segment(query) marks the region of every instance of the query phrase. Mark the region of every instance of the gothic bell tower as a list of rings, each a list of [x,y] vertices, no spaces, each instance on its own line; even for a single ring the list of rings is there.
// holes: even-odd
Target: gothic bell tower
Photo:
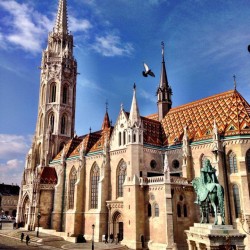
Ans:
[[[57,16],[53,31],[49,33],[47,47],[43,52],[41,66],[40,89],[40,94],[38,108],[38,113],[35,136],[33,143],[35,147],[36,155],[36,165],[48,165],[49,161],[58,153],[68,139],[72,137],[74,133],[75,121],[76,78],[77,72],[77,63],[73,55],[73,36],[68,32],[67,13],[67,4],[66,0],[59,0],[59,4]]]

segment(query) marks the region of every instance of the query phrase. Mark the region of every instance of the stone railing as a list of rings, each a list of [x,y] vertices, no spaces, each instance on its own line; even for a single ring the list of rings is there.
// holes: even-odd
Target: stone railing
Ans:
[[[170,176],[170,182],[176,184],[184,184],[185,185],[190,184],[186,178],[182,177]]]
[[[144,185],[155,184],[159,184],[164,182],[164,176],[159,176],[155,177],[140,177],[139,182],[140,180],[140,185]]]
[[[153,184],[161,184],[165,183],[165,176],[158,176],[156,177],[140,177],[139,180],[141,186],[143,186]],[[187,185],[190,184],[186,178],[182,177],[170,176],[170,183],[173,184]]]

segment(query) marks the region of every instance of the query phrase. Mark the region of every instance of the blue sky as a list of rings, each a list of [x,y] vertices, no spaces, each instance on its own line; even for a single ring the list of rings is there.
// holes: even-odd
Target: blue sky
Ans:
[[[168,0],[68,0],[69,28],[73,33],[75,43],[74,54],[78,64],[77,96],[76,117],[76,134],[81,135],[88,133],[90,126],[93,131],[100,130],[104,116],[106,99],[109,104],[109,113],[114,125],[122,103],[125,109],[129,111],[132,98],[132,89],[135,81],[137,88],[137,96],[141,115],[148,115],[156,112],[156,90],[159,82],[161,61],[161,41],[165,41],[165,56],[168,78],[173,90],[173,106],[177,106],[215,94],[233,89],[233,75],[236,74],[237,88],[247,101],[250,101],[249,81],[250,69],[250,55],[246,49],[250,41],[250,1],[236,0],[188,0],[184,1]],[[42,49],[46,48],[48,32],[52,30],[58,5],[58,0],[0,0],[0,160],[0,183],[20,183],[26,155],[29,149],[34,132],[37,116],[40,72],[38,68],[41,62]],[[151,67],[155,74],[156,78],[142,78],[142,73],[144,60]]]

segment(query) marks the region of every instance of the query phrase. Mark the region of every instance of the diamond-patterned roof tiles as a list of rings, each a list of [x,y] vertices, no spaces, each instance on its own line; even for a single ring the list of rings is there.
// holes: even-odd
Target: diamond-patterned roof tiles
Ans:
[[[167,141],[163,144],[173,144],[182,140],[183,132],[183,128],[187,125],[189,138],[194,141],[198,140],[211,138],[212,134],[214,120],[216,121],[220,134],[225,135],[246,134],[250,134],[249,126],[250,128],[250,106],[237,90],[232,90],[206,98],[171,109],[162,121],[163,130],[167,137]]]

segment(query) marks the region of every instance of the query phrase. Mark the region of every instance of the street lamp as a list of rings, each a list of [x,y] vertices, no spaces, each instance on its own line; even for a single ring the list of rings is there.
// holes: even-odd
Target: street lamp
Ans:
[[[94,250],[94,233],[95,225],[93,223],[92,228],[93,231],[92,236],[92,250]]]
[[[37,237],[39,237],[39,231],[40,221],[41,215],[39,211],[37,216],[38,222],[38,226],[37,233]]]

